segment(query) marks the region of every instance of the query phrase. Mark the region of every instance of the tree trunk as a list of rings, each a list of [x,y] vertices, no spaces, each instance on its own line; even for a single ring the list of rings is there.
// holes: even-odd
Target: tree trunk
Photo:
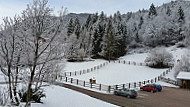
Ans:
[[[11,76],[11,67],[12,66],[8,65],[8,77],[9,87],[10,99],[12,103],[13,101],[12,90],[11,83],[12,85]]]

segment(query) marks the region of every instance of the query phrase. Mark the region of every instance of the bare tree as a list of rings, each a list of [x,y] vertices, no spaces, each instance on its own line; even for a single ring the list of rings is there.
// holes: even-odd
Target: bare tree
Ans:
[[[8,18],[4,18],[4,24],[1,26],[0,39],[1,37],[0,41],[1,45],[0,43],[0,68],[3,73],[8,76],[9,90],[9,95],[12,103],[14,103],[17,105],[19,105],[19,101],[17,95],[17,90],[18,76],[19,70],[18,66],[19,62],[21,49],[18,36],[18,29],[20,25],[20,18],[15,16],[13,19],[6,17]]]
[[[26,10],[23,11],[22,16],[22,22],[23,24],[20,30],[21,30],[22,34],[21,40],[24,47],[23,48],[23,55],[22,53],[23,58],[25,58],[23,62],[24,66],[29,68],[29,76],[28,74],[29,79],[27,91],[27,98],[26,107],[30,106],[32,94],[32,85],[36,82],[38,82],[34,85],[36,86],[35,90],[36,92],[39,88],[41,84],[38,84],[39,81],[44,81],[44,79],[48,80],[48,75],[52,74],[57,71],[58,62],[62,60],[63,59],[62,46],[59,42],[58,40],[61,30],[63,22],[63,16],[66,12],[61,12],[60,17],[56,18],[52,17],[52,14],[53,10],[49,7],[47,6],[48,0],[35,0],[32,5],[28,5]]]

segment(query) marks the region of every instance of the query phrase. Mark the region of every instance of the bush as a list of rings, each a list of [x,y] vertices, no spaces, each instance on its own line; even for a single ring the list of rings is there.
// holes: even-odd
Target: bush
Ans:
[[[175,73],[174,71],[174,77],[176,77],[180,71],[186,72],[190,72],[190,58],[185,56],[183,56],[179,63],[175,66],[175,71],[174,69]]]
[[[42,103],[41,100],[41,98],[46,97],[46,96],[43,92],[42,90],[38,90],[36,91],[32,89],[31,92],[32,92],[31,95],[32,96],[31,101],[33,101],[37,103]],[[28,95],[27,91],[21,90],[19,92],[20,99],[21,97],[21,102],[26,102],[27,98],[27,93]]]
[[[148,56],[145,60],[145,62],[152,63],[154,63],[154,66],[151,67],[161,68],[165,68],[168,67],[167,64],[168,63],[172,61],[173,59],[173,55],[170,53],[165,50],[167,49],[160,47],[162,48],[156,48],[151,51],[148,55]]]

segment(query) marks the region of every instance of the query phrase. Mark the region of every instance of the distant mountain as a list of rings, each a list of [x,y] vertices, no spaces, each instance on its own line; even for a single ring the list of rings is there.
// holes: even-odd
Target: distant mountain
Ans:
[[[71,18],[74,19],[75,19],[77,16],[80,22],[80,24],[86,23],[85,22],[86,20],[89,15],[92,15],[88,13],[78,13],[80,14],[74,13],[70,13],[66,15],[65,19],[66,23],[67,21],[68,23]]]

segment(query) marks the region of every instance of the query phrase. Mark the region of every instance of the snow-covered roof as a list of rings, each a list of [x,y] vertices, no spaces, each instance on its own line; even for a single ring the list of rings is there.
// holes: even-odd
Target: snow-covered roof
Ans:
[[[176,78],[179,79],[181,79],[190,80],[190,72],[179,72],[179,73]]]

